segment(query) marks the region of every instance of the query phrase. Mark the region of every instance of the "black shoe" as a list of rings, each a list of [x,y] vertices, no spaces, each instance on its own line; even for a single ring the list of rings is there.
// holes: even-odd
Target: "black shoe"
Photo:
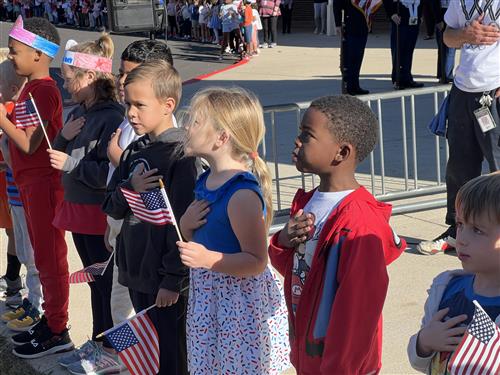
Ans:
[[[74,345],[70,338],[68,329],[64,329],[60,334],[55,334],[50,331],[50,329],[40,331],[37,337],[34,338],[29,342],[13,349],[12,353],[16,356],[21,358],[28,359],[39,358],[51,354],[66,352],[74,349]]]
[[[406,86],[410,88],[420,88],[424,87],[424,84],[420,82],[412,81],[406,84]]]
[[[361,88],[359,87],[358,87],[354,89],[349,89],[348,87],[347,92],[348,94],[353,96],[360,95],[364,95],[369,94],[369,91]]]
[[[43,333],[50,330],[48,327],[46,317],[42,316],[39,322],[27,331],[11,336],[11,342],[15,345],[23,345],[29,342]]]

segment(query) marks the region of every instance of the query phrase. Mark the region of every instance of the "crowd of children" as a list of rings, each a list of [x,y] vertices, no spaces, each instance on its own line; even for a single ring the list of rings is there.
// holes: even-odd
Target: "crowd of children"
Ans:
[[[377,141],[378,120],[369,107],[353,96],[328,96],[314,100],[304,115],[291,155],[299,172],[318,174],[321,183],[311,192],[297,191],[288,223],[268,241],[267,233],[273,218],[271,174],[257,151],[265,135],[263,109],[256,96],[242,89],[210,88],[200,91],[191,100],[186,125],[178,127],[174,114],[182,95],[182,83],[165,42],[139,39],[122,51],[119,74],[112,76],[113,42],[107,34],[92,42],[67,41],[61,69],[65,87],[78,106],[69,114],[63,127],[61,95],[48,70],[60,44],[58,32],[48,20],[36,17],[16,22],[9,35],[8,59],[0,64],[1,73],[9,72],[1,83],[0,126],[4,161],[0,165],[8,174],[5,189],[13,223],[4,208],[1,225],[12,232],[5,286],[9,297],[20,295],[20,264],[26,266],[28,295],[1,317],[13,331],[14,355],[23,358],[38,358],[49,354],[70,352],[61,356],[57,362],[73,374],[102,374],[121,371],[124,367],[115,350],[117,346],[98,334],[127,320],[133,314],[154,306],[147,313],[158,334],[159,363],[142,362],[145,368],[134,373],[161,374],[280,374],[291,362],[299,374],[376,374],[381,370],[382,312],[389,283],[387,265],[396,260],[407,246],[388,225],[392,206],[377,201],[355,178],[356,168],[373,150]],[[422,328],[411,340],[408,348],[411,365],[426,373],[437,366],[444,375],[449,354],[455,350],[473,313],[473,299],[480,302],[491,319],[498,323],[500,311],[500,205],[500,173],[477,178],[464,186],[457,197],[457,251],[465,271],[440,274],[431,289]],[[92,338],[75,351],[68,329],[69,280],[65,231],[69,231],[84,266],[109,260],[114,264],[91,282]],[[147,200],[164,185],[174,217],[160,223],[148,219]],[[228,17],[222,24],[225,43],[242,36],[231,32],[235,6],[229,0],[221,8]],[[284,276],[284,294],[268,262],[268,255],[274,268]],[[129,196],[144,200],[139,208]]]
[[[73,26],[79,28],[102,29],[108,28],[107,8],[106,1],[102,0],[5,0],[0,1],[0,19],[14,21],[21,14],[23,18],[38,17],[46,17],[52,24]]]

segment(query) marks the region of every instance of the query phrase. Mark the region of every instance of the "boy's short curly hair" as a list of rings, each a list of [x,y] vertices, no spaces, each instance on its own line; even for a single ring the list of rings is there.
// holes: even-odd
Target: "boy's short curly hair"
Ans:
[[[378,138],[378,122],[377,118],[370,108],[363,102],[357,98],[347,95],[335,95],[331,96],[326,96],[316,99],[311,103],[310,108],[313,108],[324,114],[328,120],[328,128],[338,142],[346,142],[352,145],[356,152],[356,159],[358,163],[364,160],[373,150]]]
[[[38,17],[28,18],[28,19],[24,20],[24,29],[44,38],[45,39],[58,45],[60,45],[60,37],[58,32],[55,26],[50,23],[47,19]]]
[[[162,60],[166,61],[173,66],[174,64],[170,49],[165,42],[157,40],[141,40],[135,41],[128,45],[122,53],[121,58],[122,60],[140,64],[143,63],[154,60]]]
[[[488,216],[488,220],[500,225],[500,171],[474,178],[461,187],[457,195],[455,204],[457,211],[461,213],[461,218],[468,223],[472,222],[481,215],[485,214]]]

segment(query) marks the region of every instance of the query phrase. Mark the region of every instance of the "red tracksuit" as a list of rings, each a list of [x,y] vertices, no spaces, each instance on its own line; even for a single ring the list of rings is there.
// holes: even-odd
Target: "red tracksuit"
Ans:
[[[382,310],[388,286],[388,276],[386,266],[398,257],[407,245],[395,235],[388,223],[392,206],[377,201],[365,188],[360,187],[346,197],[331,213],[323,227],[294,316],[291,306],[291,282],[294,249],[279,247],[278,242],[279,232],[273,236],[269,249],[272,264],[285,278],[285,296],[289,312],[291,352],[291,360],[299,375],[334,375],[377,374],[381,367],[382,332]],[[292,205],[292,215],[305,206],[314,193],[298,190]]]
[[[30,155],[20,151],[13,142],[9,143],[13,173],[25,211],[30,239],[34,249],[35,264],[38,269],[44,298],[43,308],[47,319],[48,325],[52,332],[57,334],[66,328],[68,317],[69,291],[67,253],[67,248],[64,238],[64,232],[52,226],[56,208],[63,199],[63,192],[60,181],[60,173],[50,166],[47,150],[48,146],[45,138],[36,151]],[[50,78],[29,81],[22,91],[16,105],[21,106],[29,97],[30,92],[33,96],[38,110],[43,121],[49,122],[46,129],[51,142],[62,127],[62,99],[55,82]],[[31,124],[20,116],[16,116],[16,110],[14,110],[10,120],[20,129],[24,129]]]

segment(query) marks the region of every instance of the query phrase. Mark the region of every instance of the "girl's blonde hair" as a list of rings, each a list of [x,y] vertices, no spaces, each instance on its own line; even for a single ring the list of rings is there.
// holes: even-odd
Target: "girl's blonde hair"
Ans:
[[[109,58],[113,58],[114,49],[114,45],[111,37],[107,34],[102,34],[98,40],[85,42],[80,43],[69,48],[70,51],[84,53]],[[110,73],[95,71],[96,77],[96,81],[94,82],[95,96],[95,102],[105,101],[110,99],[116,101],[118,100],[115,84],[114,76]],[[75,80],[80,78],[89,70],[72,66],[68,66],[75,74]]]
[[[255,95],[241,88],[225,88],[213,87],[199,91],[192,99],[190,109],[193,114],[199,114],[212,123],[216,130],[224,130],[229,134],[234,158],[245,162],[249,170],[255,175],[259,182],[263,193],[266,215],[265,219],[266,227],[269,228],[273,217],[272,194],[272,178],[266,163],[257,153],[259,145],[263,140],[265,133],[265,126],[262,106]]]

